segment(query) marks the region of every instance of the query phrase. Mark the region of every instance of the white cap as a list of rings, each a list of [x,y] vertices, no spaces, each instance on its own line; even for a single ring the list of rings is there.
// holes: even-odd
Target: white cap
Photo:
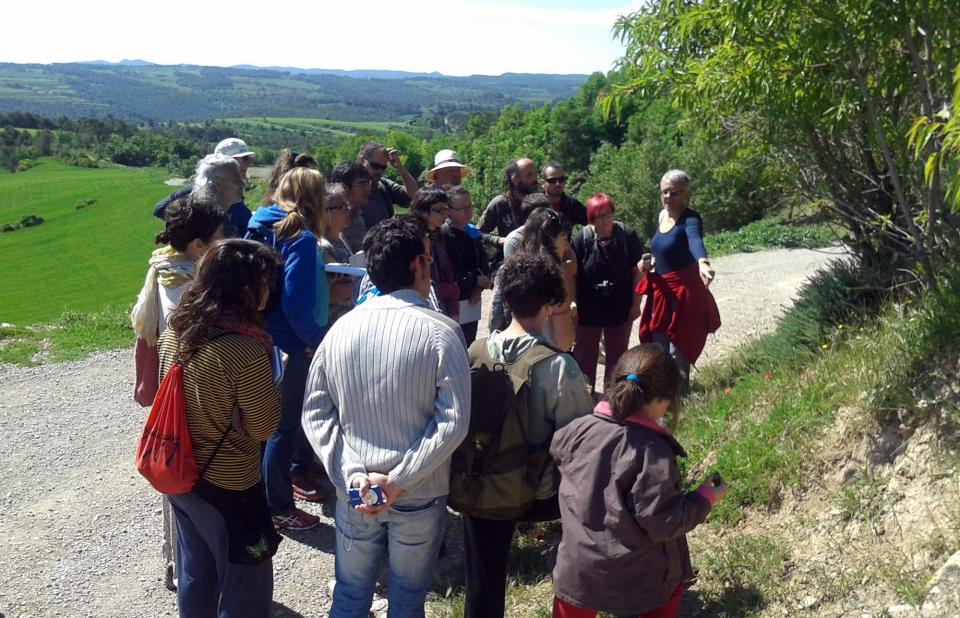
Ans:
[[[255,156],[254,152],[250,150],[246,143],[242,139],[236,138],[227,138],[218,143],[214,151],[215,154],[220,154],[236,158],[241,158],[249,156]]]

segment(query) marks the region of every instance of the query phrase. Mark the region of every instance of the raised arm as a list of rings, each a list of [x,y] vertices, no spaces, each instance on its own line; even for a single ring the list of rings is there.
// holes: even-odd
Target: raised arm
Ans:
[[[400,159],[399,154],[395,149],[387,148],[387,157],[389,162],[397,171],[400,175],[403,183],[408,200],[402,205],[407,206],[416,197],[419,187],[416,180],[405,167]]]

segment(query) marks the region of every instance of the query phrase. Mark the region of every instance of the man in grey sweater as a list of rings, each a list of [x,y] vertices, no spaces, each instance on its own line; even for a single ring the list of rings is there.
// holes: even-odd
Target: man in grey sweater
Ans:
[[[466,436],[469,422],[470,370],[463,337],[457,323],[428,308],[431,256],[426,227],[414,216],[405,215],[383,221],[368,232],[363,244],[369,276],[380,292],[337,321],[317,350],[309,374],[302,420],[307,437],[323,462],[337,491],[335,568],[336,583],[330,617],[365,617],[370,609],[379,565],[385,549],[389,547],[388,600],[391,616],[422,616],[441,541],[449,477],[450,456]],[[384,503],[350,506],[348,489],[358,487],[361,497],[373,492],[371,486],[378,486]]]

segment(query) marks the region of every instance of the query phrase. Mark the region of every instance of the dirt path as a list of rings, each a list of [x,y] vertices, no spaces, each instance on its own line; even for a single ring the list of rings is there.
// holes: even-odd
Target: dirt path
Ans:
[[[28,368],[0,367],[0,433],[6,442],[0,459],[0,617],[41,616],[176,616],[175,596],[163,587],[159,553],[161,538],[159,497],[133,469],[134,440],[147,413],[131,401],[133,357],[131,349],[98,354],[77,362]],[[769,331],[805,277],[838,255],[839,251],[780,250],[715,259],[718,276],[713,288],[725,325],[707,345],[705,360],[716,360],[745,340]],[[288,534],[275,560],[275,616],[321,616],[330,608],[325,584],[333,575],[332,506],[303,505],[323,517],[323,525],[312,531]],[[454,539],[449,559],[459,559]]]

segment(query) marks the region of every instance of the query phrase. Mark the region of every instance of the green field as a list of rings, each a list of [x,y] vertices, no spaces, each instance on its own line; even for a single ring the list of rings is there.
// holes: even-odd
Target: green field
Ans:
[[[53,321],[65,311],[94,311],[109,305],[126,306],[135,300],[146,271],[146,262],[153,247],[152,237],[162,228],[161,222],[152,216],[152,204],[174,189],[162,183],[169,175],[165,170],[152,168],[125,168],[87,169],[69,166],[45,157],[35,168],[16,174],[0,173],[0,225],[16,222],[26,215],[39,215],[45,220],[41,225],[0,234],[0,320],[18,325]],[[76,208],[77,202],[90,199],[97,201],[81,209]]]
[[[228,118],[223,121],[232,126],[240,128],[252,128],[262,130],[276,130],[322,132],[341,137],[351,137],[361,132],[385,133],[391,130],[406,127],[404,123],[398,122],[376,121],[355,122],[314,118],[265,118],[247,117],[245,118]]]

